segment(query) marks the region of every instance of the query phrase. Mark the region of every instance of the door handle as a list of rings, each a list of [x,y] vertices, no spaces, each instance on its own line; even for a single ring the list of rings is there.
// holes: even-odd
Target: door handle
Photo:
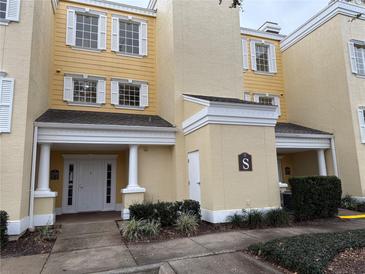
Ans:
[[[202,184],[200,183],[202,182],[197,182],[198,185]]]

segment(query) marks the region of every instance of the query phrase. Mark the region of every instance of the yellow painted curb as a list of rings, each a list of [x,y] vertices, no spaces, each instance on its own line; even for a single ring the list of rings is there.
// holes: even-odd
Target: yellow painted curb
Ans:
[[[365,218],[365,214],[361,214],[363,215],[359,215],[345,216],[338,216],[339,218],[344,219],[358,219]]]

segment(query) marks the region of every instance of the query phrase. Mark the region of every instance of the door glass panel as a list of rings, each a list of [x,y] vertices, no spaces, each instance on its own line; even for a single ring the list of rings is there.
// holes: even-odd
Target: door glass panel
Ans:
[[[72,164],[69,165],[68,183],[68,200],[67,205],[72,205],[73,196],[73,192],[74,176],[74,165]]]
[[[111,182],[112,170],[112,166],[111,164],[107,164],[107,170],[106,187],[106,202],[107,204],[111,203]]]

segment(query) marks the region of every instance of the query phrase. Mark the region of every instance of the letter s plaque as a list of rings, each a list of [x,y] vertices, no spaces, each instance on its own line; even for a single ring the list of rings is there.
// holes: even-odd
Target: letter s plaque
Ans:
[[[239,171],[251,171],[253,170],[252,163],[252,156],[248,153],[245,152],[238,155],[239,168]]]

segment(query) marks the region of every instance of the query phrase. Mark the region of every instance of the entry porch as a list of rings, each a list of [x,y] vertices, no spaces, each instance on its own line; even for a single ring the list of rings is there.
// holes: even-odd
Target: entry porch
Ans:
[[[31,207],[30,218],[31,226],[54,224],[57,215],[74,213],[119,211],[122,218],[129,218],[129,205],[135,202],[142,202],[145,198],[150,199],[170,200],[172,191],[168,191],[170,182],[169,169],[165,170],[171,162],[172,147],[175,143],[175,128],[170,124],[158,116],[55,110],[48,110],[35,123],[35,129],[33,161]],[[164,188],[166,191],[156,191]]]

